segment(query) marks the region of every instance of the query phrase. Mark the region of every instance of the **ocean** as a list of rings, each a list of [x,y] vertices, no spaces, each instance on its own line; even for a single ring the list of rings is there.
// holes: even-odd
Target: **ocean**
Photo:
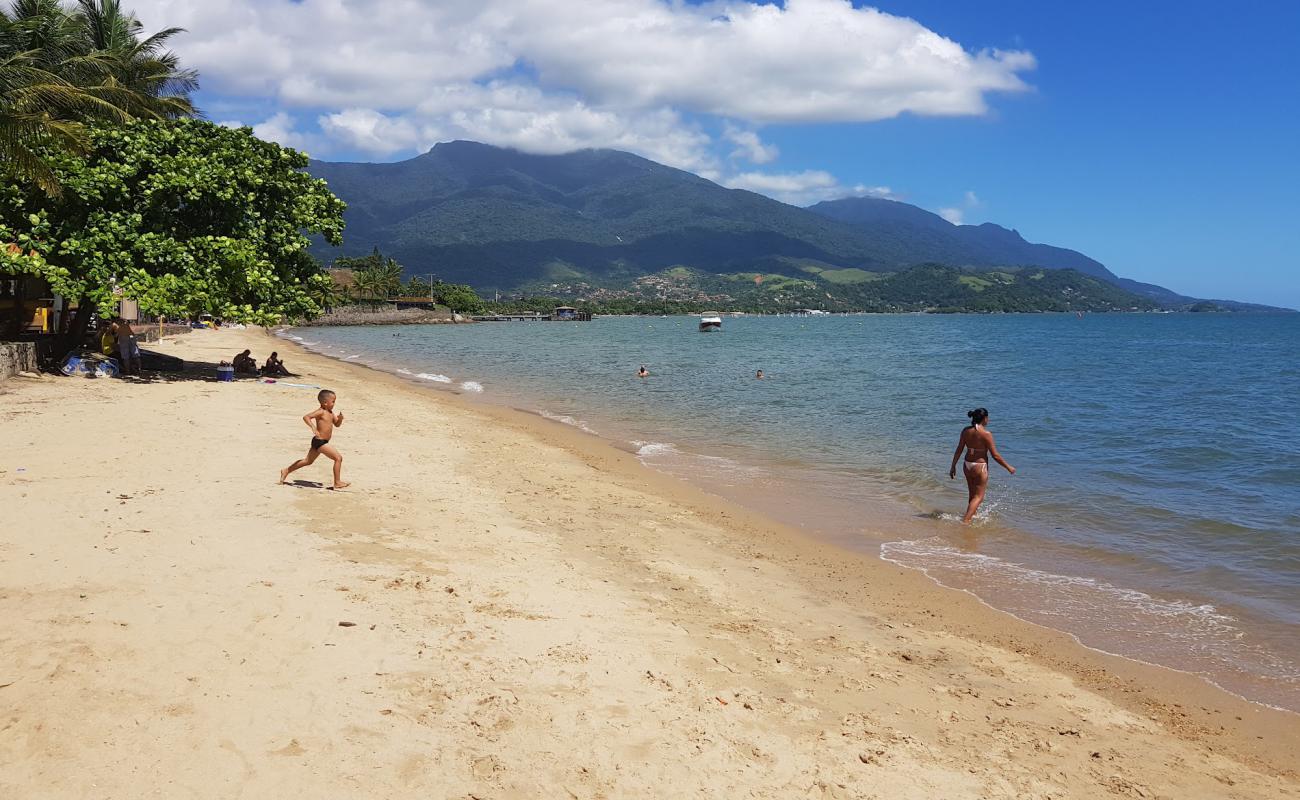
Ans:
[[[319,352],[405,376],[415,382],[530,411],[592,433],[638,454],[642,462],[805,529],[809,534],[919,570],[1026,620],[1071,633],[1089,647],[1197,674],[1254,701],[1300,712],[1300,463],[1290,425],[1300,408],[1300,315],[1117,314],[1105,315],[869,315],[798,317],[726,317],[720,333],[700,334],[694,317],[604,317],[589,323],[485,323],[472,325],[292,329],[284,334]],[[1015,477],[993,464],[988,499],[972,527],[959,524],[966,496],[964,480],[946,475],[967,409],[988,407],[990,428]]]

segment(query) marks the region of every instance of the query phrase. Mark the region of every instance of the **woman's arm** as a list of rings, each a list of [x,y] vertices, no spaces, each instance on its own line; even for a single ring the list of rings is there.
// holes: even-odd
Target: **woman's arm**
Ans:
[[[951,479],[955,479],[957,462],[965,448],[964,435],[959,437],[959,441],[953,456],[949,474]]]
[[[990,455],[1011,474],[1014,475],[1016,470],[1001,457],[996,448],[993,437],[991,433],[986,433],[988,449]]]

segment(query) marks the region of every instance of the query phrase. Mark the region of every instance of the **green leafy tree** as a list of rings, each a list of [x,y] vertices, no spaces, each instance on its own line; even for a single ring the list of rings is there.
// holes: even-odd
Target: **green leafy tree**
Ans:
[[[48,280],[55,292],[79,302],[78,327],[84,331],[89,309],[109,314],[119,296],[137,300],[143,312],[183,318],[206,312],[227,320],[263,324],[317,315],[322,309],[321,296],[330,280],[307,253],[309,232],[337,245],[341,240],[344,204],[324,184],[303,171],[309,161],[304,154],[256,139],[249,128],[236,130],[185,118],[177,121],[139,121],[116,127],[89,127],[87,153],[77,154],[52,149],[41,152],[64,189],[61,198],[51,198],[33,187],[5,186],[0,192],[0,244],[0,274],[32,274]]]
[[[481,313],[485,307],[483,301],[472,288],[466,285],[437,282],[433,287],[433,294],[440,302],[456,312],[472,314]]]

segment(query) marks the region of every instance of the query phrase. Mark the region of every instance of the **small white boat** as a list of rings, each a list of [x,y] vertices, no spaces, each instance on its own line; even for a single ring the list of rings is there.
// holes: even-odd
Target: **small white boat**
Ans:
[[[703,316],[699,323],[699,331],[704,332],[721,331],[722,323],[720,316]]]

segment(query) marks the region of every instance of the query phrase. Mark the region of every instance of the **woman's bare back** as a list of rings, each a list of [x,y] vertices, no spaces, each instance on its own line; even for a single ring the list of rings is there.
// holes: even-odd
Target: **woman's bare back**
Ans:
[[[991,435],[981,427],[972,425],[963,430],[961,437],[961,442],[966,448],[965,462],[988,462],[989,448]]]

